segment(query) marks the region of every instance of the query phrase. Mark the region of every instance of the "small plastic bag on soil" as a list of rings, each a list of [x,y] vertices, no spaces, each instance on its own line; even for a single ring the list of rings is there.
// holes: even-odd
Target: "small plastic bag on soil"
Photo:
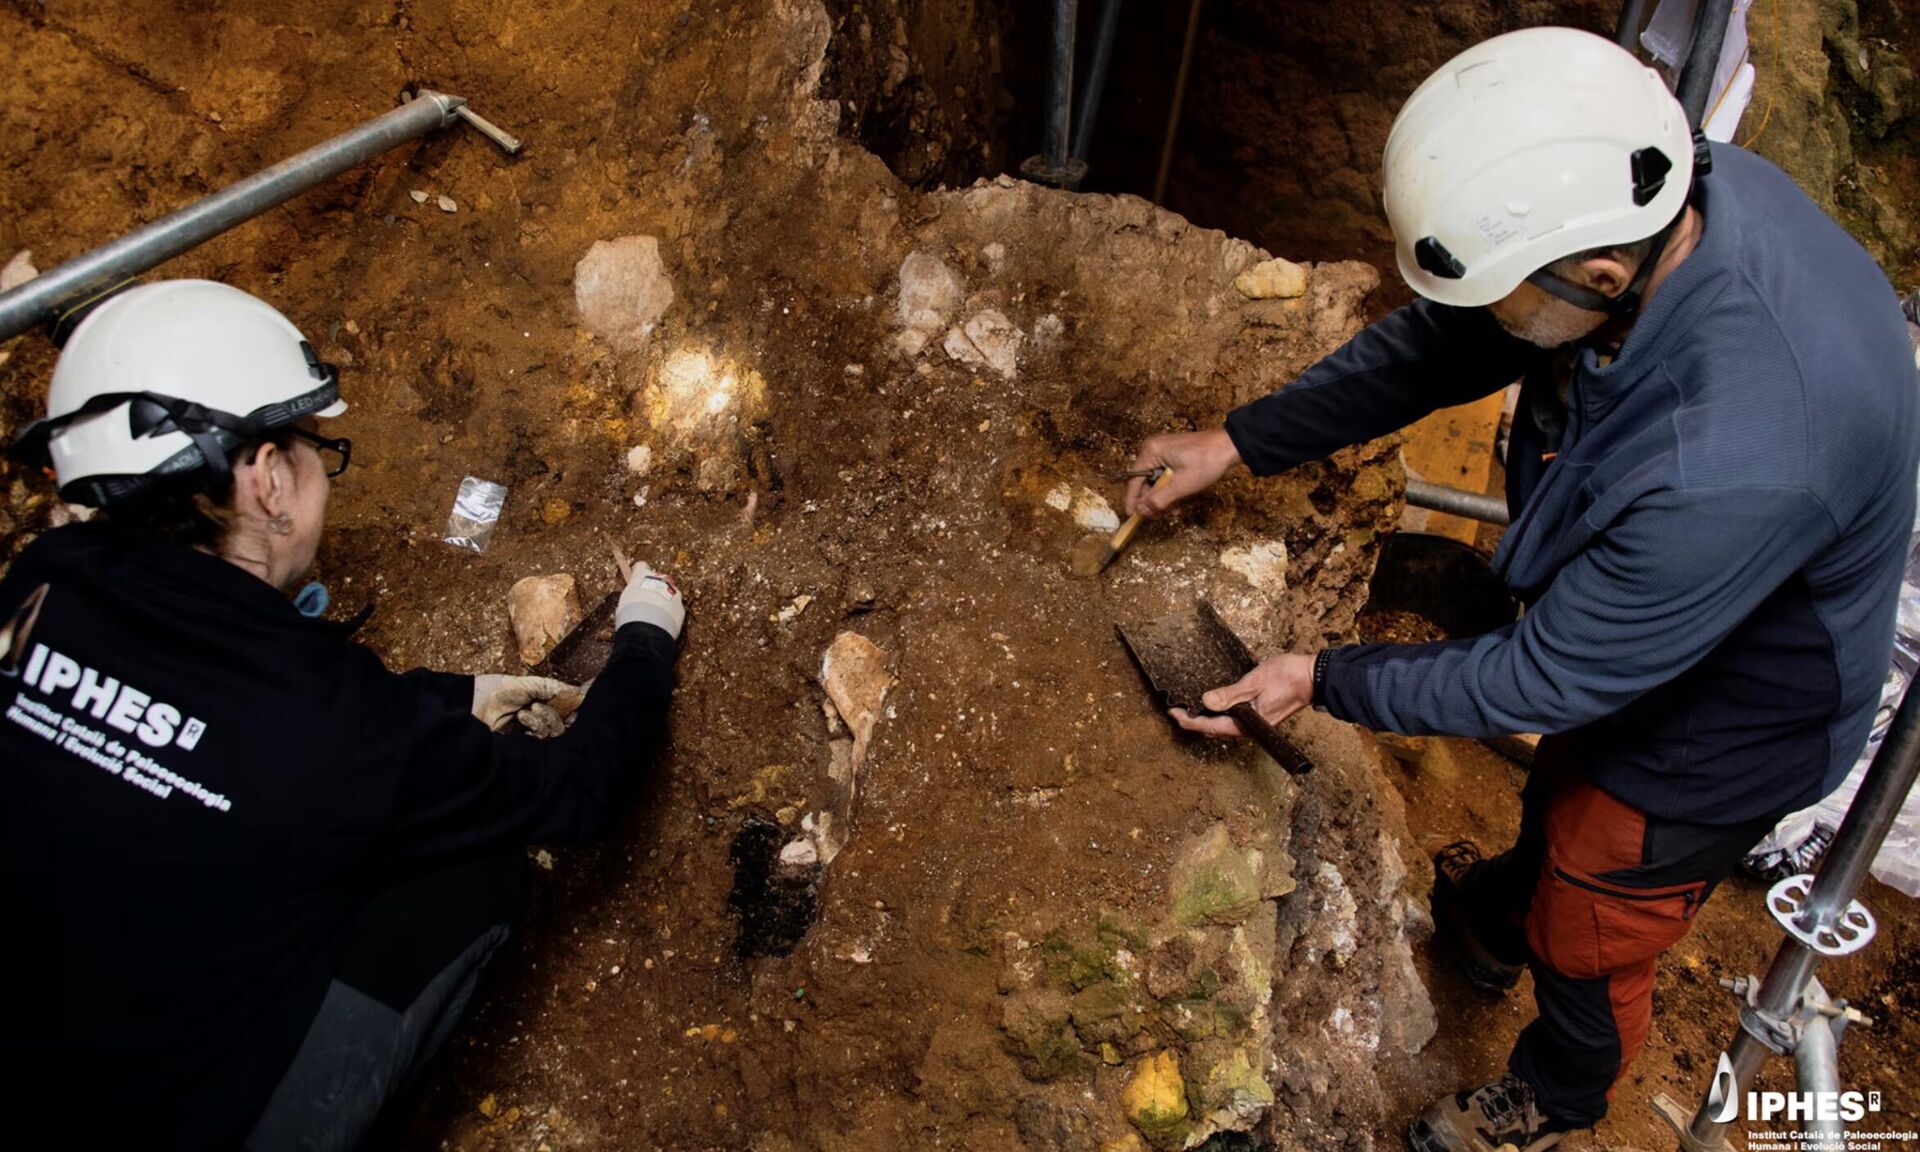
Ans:
[[[480,553],[484,551],[496,524],[508,492],[507,487],[468,475],[462,481],[446,526],[445,542]]]

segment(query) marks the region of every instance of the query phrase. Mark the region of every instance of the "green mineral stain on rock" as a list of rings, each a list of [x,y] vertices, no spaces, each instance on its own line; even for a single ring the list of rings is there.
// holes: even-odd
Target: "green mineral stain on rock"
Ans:
[[[1093,1063],[1071,1027],[1069,1001],[1063,994],[1049,990],[1040,990],[1010,997],[1003,1009],[1002,1024],[1005,1048],[1019,1063],[1022,1073],[1032,1080],[1045,1082],[1088,1069]]]
[[[1109,1044],[1124,1045],[1138,1029],[1138,1017],[1131,998],[1125,989],[1112,982],[1102,982],[1088,987],[1075,995],[1070,1002],[1069,1015],[1078,1036],[1084,1045]]]
[[[1226,1111],[1240,1118],[1252,1117],[1276,1102],[1273,1090],[1245,1049],[1235,1048],[1223,1058],[1213,1062],[1206,1070],[1194,1093],[1194,1100],[1200,1111],[1207,1113]]]
[[[1199,838],[1176,865],[1173,874],[1173,922],[1182,928],[1209,923],[1234,926],[1249,917],[1261,898],[1261,887],[1251,854],[1235,847],[1224,825],[1217,824]]]
[[[1059,929],[1050,930],[1038,944],[1045,977],[1049,983],[1069,985],[1078,991],[1103,982],[1126,981],[1131,977],[1120,960],[1120,952],[1135,950],[1134,935],[1102,922],[1093,943],[1083,945],[1075,942]]]

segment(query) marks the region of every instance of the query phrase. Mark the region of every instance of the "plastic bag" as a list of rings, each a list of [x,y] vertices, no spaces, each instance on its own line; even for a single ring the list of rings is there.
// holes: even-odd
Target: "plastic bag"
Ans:
[[[469,476],[462,479],[443,539],[450,544],[477,552],[484,552],[509,490],[501,485]]]

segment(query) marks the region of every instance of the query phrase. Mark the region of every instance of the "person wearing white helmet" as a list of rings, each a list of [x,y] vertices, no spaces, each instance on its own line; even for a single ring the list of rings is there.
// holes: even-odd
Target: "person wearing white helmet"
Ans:
[[[1134,466],[1172,469],[1168,483],[1131,485],[1127,511],[1160,516],[1241,464],[1268,476],[1524,380],[1506,470],[1511,520],[1492,565],[1527,610],[1517,623],[1490,634],[1419,645],[1348,645],[1277,657],[1204,697],[1206,714],[1174,713],[1181,726],[1226,738],[1239,732],[1224,710],[1247,700],[1275,724],[1309,705],[1371,728],[1414,734],[1547,733],[1526,787],[1517,843],[1496,858],[1461,840],[1437,852],[1434,907],[1441,934],[1477,987],[1502,995],[1530,968],[1538,1010],[1497,1081],[1440,1098],[1411,1123],[1407,1139],[1420,1152],[1540,1151],[1605,1116],[1609,1094],[1647,1037],[1656,958],[1686,933],[1701,902],[1775,820],[1832,790],[1865,742],[1887,663],[1920,459],[1915,372],[1896,295],[1871,258],[1775,167],[1734,147],[1697,145],[1680,106],[1653,73],[1612,42],[1572,29],[1536,28],[1491,39],[1450,60],[1408,98],[1386,143],[1384,197],[1402,275],[1420,298],[1370,326],[1282,390],[1228,414],[1223,429],[1149,437]]]
[[[391,1106],[452,1031],[517,913],[530,842],[577,842],[606,830],[651,777],[686,609],[671,582],[640,564],[620,598],[614,651],[565,733],[549,741],[495,730],[520,705],[578,691],[540,678],[390,672],[351,637],[360,622],[329,622],[317,584],[297,596],[316,560],[333,478],[347,468],[351,445],[317,429],[344,411],[336,374],[275,308],[233,287],[196,280],[138,286],[107,299],[75,327],[53,371],[46,417],[20,436],[18,452],[52,471],[61,496],[98,509],[91,521],[47,531],[20,553],[0,584],[0,810],[0,868],[15,941],[0,972],[20,995],[0,1028],[25,1143],[83,1147],[351,1149],[402,1119]]]

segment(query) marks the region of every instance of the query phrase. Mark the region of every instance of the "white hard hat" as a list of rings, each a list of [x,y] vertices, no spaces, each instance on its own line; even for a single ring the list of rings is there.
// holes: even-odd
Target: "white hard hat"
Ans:
[[[1695,146],[1684,110],[1657,75],[1612,41],[1572,28],[1540,27],[1503,34],[1467,50],[1441,67],[1412,94],[1396,118],[1384,152],[1384,197],[1402,275],[1417,293],[1446,305],[1483,306],[1503,298],[1535,272],[1560,259],[1594,248],[1630,244],[1656,235],[1679,218],[1695,175]]]
[[[23,432],[18,447],[25,455],[53,466],[63,498],[103,506],[141,491],[160,478],[223,478],[229,471],[231,453],[244,444],[310,416],[331,417],[344,412],[334,367],[322,363],[291,321],[265,302],[232,286],[202,280],[176,280],[134,287],[103,302],[75,328],[56,364],[49,389],[47,417]]]

